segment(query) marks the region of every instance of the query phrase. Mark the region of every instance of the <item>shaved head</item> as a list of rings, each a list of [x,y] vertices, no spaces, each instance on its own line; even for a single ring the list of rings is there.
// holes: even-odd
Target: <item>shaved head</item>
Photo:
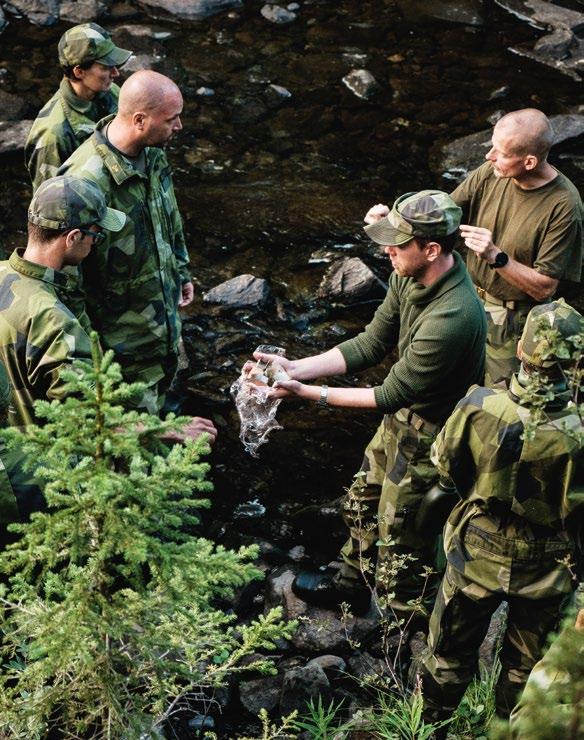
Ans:
[[[140,70],[131,75],[120,88],[118,114],[125,119],[139,112],[149,113],[164,105],[171,100],[182,100],[182,96],[178,87],[171,79],[157,72],[150,70]]]
[[[534,155],[540,160],[545,160],[554,141],[554,133],[548,118],[542,111],[532,108],[527,108],[512,112],[502,117],[495,126],[497,133],[505,137],[514,153],[520,155]]]

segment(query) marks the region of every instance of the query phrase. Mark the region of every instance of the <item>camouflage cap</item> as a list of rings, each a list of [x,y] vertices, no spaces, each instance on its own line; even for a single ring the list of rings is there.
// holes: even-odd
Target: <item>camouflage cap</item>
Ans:
[[[521,338],[521,359],[534,366],[544,368],[553,366],[557,363],[570,362],[569,352],[562,352],[561,343],[556,351],[552,351],[548,338],[541,335],[549,328],[554,329],[560,341],[576,335],[584,335],[584,321],[582,315],[561,298],[550,303],[536,306],[529,312]]]
[[[409,192],[397,198],[389,214],[375,223],[364,227],[365,232],[374,242],[386,246],[401,245],[416,237],[423,238],[445,236],[455,232],[459,226],[462,214],[462,210],[446,192],[435,190],[424,190],[419,192]]]
[[[48,229],[62,230],[96,224],[109,231],[116,232],[122,229],[127,219],[125,213],[108,207],[103,193],[96,184],[88,180],[65,175],[49,179],[42,183],[34,194],[28,210],[28,221]]]
[[[120,66],[126,63],[132,54],[129,50],[121,49],[115,45],[109,33],[96,23],[87,23],[75,26],[64,33],[59,42],[58,47],[59,61],[62,66],[74,66],[91,62],[97,62],[109,66]]]

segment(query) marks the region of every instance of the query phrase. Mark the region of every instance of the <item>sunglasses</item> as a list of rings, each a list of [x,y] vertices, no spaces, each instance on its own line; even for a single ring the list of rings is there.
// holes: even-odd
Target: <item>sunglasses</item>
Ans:
[[[92,236],[92,246],[96,246],[102,244],[106,237],[106,233],[102,231],[100,232],[94,232],[84,228],[78,226],[78,230],[82,233],[87,236]]]

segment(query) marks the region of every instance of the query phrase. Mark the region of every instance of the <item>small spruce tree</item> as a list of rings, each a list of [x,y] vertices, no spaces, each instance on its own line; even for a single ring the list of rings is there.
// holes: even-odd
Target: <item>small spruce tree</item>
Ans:
[[[240,659],[260,649],[271,649],[276,638],[289,635],[294,625],[284,625],[277,609],[246,626],[236,628],[232,619],[216,606],[217,598],[231,596],[233,589],[261,575],[252,563],[257,551],[251,546],[232,552],[192,534],[200,521],[198,512],[210,502],[196,496],[213,490],[206,478],[210,466],[199,459],[210,450],[204,438],[167,447],[159,437],[183,426],[187,419],[161,419],[123,407],[144,385],[125,383],[110,351],[103,356],[93,336],[93,366],[79,362],[63,372],[69,395],[63,403],[39,401],[34,409],[44,425],[29,427],[25,433],[13,428],[1,432],[10,445],[20,446],[45,482],[46,511],[35,513],[29,523],[12,526],[21,538],[0,555],[0,603],[3,638],[1,654],[3,669],[0,679],[0,734],[30,740],[55,732],[58,736],[92,738],[150,737],[196,691],[221,684],[228,674],[241,670]],[[252,660],[244,669],[273,670],[268,661]]]

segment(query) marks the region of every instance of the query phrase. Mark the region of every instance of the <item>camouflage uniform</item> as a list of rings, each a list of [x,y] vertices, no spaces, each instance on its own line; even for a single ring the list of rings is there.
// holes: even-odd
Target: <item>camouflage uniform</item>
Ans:
[[[66,77],[61,81],[59,89],[40,111],[30,130],[25,147],[25,162],[31,178],[34,191],[45,180],[55,176],[60,165],[92,134],[96,124],[100,119],[117,111],[119,92],[119,87],[113,83],[109,90],[99,93],[91,100],[85,100],[77,95]],[[110,66],[122,66],[129,58],[132,52],[116,47],[107,31],[95,23],[87,23],[69,29],[62,37],[59,43],[59,59],[62,66],[72,67],[77,65],[94,62]]]
[[[393,555],[413,557],[405,569],[399,571],[393,582],[391,607],[398,616],[407,619],[414,614],[410,601],[425,593],[424,604],[429,615],[437,583],[434,577],[427,584],[421,574],[423,566],[431,567],[435,564],[436,538],[422,535],[416,530],[415,518],[424,494],[438,481],[438,475],[429,458],[432,443],[441,425],[470,384],[483,378],[485,325],[480,305],[461,258],[454,253],[454,267],[428,287],[412,279],[392,274],[386,299],[370,324],[361,335],[338,346],[350,372],[377,364],[396,343],[400,355],[383,384],[374,389],[377,405],[387,413],[366,449],[361,470],[347,496],[344,517],[351,535],[341,551],[343,563],[336,578],[339,585],[349,588],[361,580],[359,558],[377,559],[377,582],[383,591],[383,570]],[[427,236],[453,233],[458,225],[460,211],[445,194],[434,191],[423,191],[412,198],[410,193],[398,199],[387,219],[364,229],[379,244],[405,243],[412,238],[412,225],[403,219],[404,214],[420,228],[425,225]],[[434,199],[448,217],[440,223],[441,232],[435,224],[425,224],[426,215],[411,209],[426,207]],[[391,548],[376,546],[378,539],[389,538],[393,541]],[[355,499],[361,509],[360,522],[350,504]],[[443,388],[444,375],[452,375],[449,388]]]
[[[68,159],[59,172],[90,179],[99,186],[111,206],[128,214],[129,218],[125,229],[110,237],[83,262],[82,270],[87,312],[105,347],[113,349],[128,381],[143,381],[149,386],[139,405],[154,413],[162,407],[164,395],[176,371],[178,346],[181,333],[181,321],[178,309],[183,284],[190,281],[189,260],[172,182],[171,168],[162,149],[149,147],[143,150],[145,166],[142,170],[109,144],[103,131],[113,116],[100,121],[93,135]]]
[[[563,380],[555,385],[555,399],[546,406],[546,419],[536,427],[534,439],[522,439],[529,412],[529,402],[522,376],[513,376],[509,391],[474,387],[458,405],[435,441],[432,458],[441,474],[451,476],[463,500],[454,507],[443,533],[447,567],[431,619],[428,646],[421,665],[427,714],[434,719],[453,713],[477,667],[478,651],[496,607],[505,599],[509,604],[508,624],[500,655],[502,670],[497,691],[498,713],[507,715],[543,647],[547,633],[557,626],[562,607],[576,586],[564,561],[574,558],[584,498],[571,489],[576,467],[581,461],[583,451],[575,433],[581,430],[581,422]],[[541,344],[534,341],[534,322],[538,316],[551,316],[550,323],[556,328],[564,317],[578,330],[577,313],[561,300],[532,310],[523,335],[524,359],[540,367],[545,364]]]

